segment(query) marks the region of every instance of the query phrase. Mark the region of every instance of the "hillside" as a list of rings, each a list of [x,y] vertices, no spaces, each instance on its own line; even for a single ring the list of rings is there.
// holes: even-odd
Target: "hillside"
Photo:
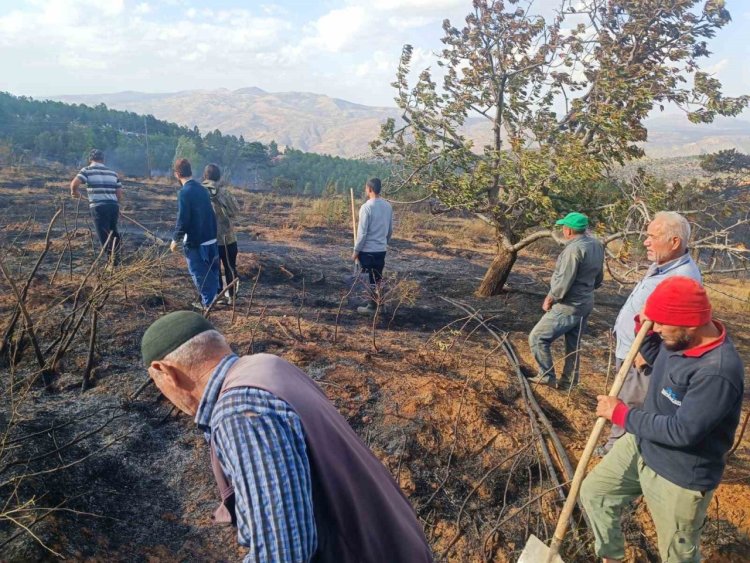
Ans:
[[[198,130],[133,112],[110,109],[101,104],[90,106],[51,101],[41,101],[0,92],[0,164],[25,162],[30,159],[42,162],[56,162],[73,167],[82,166],[91,147],[103,149],[107,164],[121,173],[134,176],[168,175],[175,158],[186,157],[192,162],[194,172],[199,173],[208,162],[216,163],[235,184],[258,189],[275,189],[282,191],[318,194],[327,188],[344,193],[350,188],[360,188],[369,176],[384,176],[388,170],[376,163],[292,150],[280,157],[277,146],[211,130],[202,135]]]
[[[61,101],[91,105],[103,103],[112,108],[147,114],[191,127],[197,126],[204,132],[219,129],[222,133],[235,135],[267,143],[274,139],[280,146],[288,145],[304,151],[343,156],[361,156],[369,153],[369,142],[377,136],[380,124],[389,117],[399,119],[397,108],[366,106],[318,94],[303,92],[270,93],[253,87],[240,89],[193,90],[170,93],[123,92],[110,94],[80,95],[60,95],[52,98]],[[693,125],[682,115],[660,115],[648,120],[649,140],[646,146],[647,155],[652,158],[679,157],[735,148],[743,152],[750,152],[750,123],[740,119],[719,118],[711,125]],[[489,126],[480,118],[472,118],[467,125],[468,136],[478,145],[489,137]]]
[[[546,462],[541,444],[547,442],[526,402],[532,393],[574,466],[593,423],[596,398],[611,380],[610,327],[624,299],[622,286],[607,276],[581,346],[581,386],[566,392],[539,386],[531,390],[521,383],[534,364],[526,339],[538,316],[557,248],[540,243],[520,258],[503,296],[478,300],[471,293],[494,252],[491,230],[478,220],[399,211],[387,263],[385,300],[390,310],[376,323],[355,313],[366,295],[364,287],[343,282],[351,272],[348,203],[344,198],[318,200],[239,192],[238,268],[242,283],[235,309],[217,306],[209,317],[240,354],[266,352],[282,356],[307,372],[392,474],[419,515],[437,560],[468,563],[516,561],[529,532],[548,540],[560,506],[557,482],[568,480],[560,468]],[[8,273],[0,300],[0,313],[7,340],[0,381],[0,501],[0,547],[3,561],[239,561],[244,554],[233,528],[215,526],[209,518],[217,502],[205,441],[191,418],[175,412],[152,386],[137,392],[148,376],[141,365],[139,343],[145,327],[165,312],[185,308],[195,296],[181,253],[171,253],[131,221],[122,220],[124,264],[108,269],[90,241],[88,212],[78,201],[54,196],[65,192],[69,176],[45,168],[0,168],[0,262]],[[747,561],[750,554],[750,434],[745,434],[730,462],[704,525],[702,553],[708,563]],[[168,181],[127,179],[125,213],[162,238],[169,237],[177,203]],[[714,305],[746,362],[750,351],[747,279],[711,279],[707,286]],[[636,503],[624,516],[629,561],[657,561],[654,532],[643,503]],[[592,538],[577,516],[578,530],[565,541],[565,562],[592,562]],[[45,374],[16,309],[7,279],[13,279],[34,329]],[[512,361],[475,320],[484,319],[515,348],[518,358]],[[455,300],[471,305],[483,315],[464,315]]]

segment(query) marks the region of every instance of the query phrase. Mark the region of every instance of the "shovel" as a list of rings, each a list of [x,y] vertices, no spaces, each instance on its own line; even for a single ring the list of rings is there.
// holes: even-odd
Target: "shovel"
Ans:
[[[560,514],[551,544],[548,548],[541,540],[532,534],[529,538],[517,563],[564,563],[559,555],[559,551],[565,535],[570,517],[575,506],[580,488],[590,459],[607,420],[603,417],[599,417],[596,422],[577,466],[566,501]],[[613,383],[609,396],[614,397],[618,395],[635,357],[638,353],[645,337],[652,327],[652,322],[648,320],[643,322],[641,327]]]

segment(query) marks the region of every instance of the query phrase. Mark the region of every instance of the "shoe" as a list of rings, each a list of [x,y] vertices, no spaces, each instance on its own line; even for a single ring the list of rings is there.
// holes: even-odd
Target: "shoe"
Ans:
[[[546,385],[554,388],[556,385],[556,378],[548,374],[541,374],[534,377],[527,378],[530,383]]]
[[[230,306],[233,304],[234,300],[232,296],[226,296],[221,302],[225,303],[225,304]]]
[[[574,380],[571,385],[571,380],[567,378],[562,378],[557,384],[557,389],[562,390],[567,390],[571,388],[574,388],[578,386],[579,382],[578,380]]]
[[[376,308],[370,304],[366,305],[368,306],[361,306],[357,307],[357,311],[359,314],[366,315],[371,315],[375,313],[376,312]]]
[[[204,307],[202,303],[198,302],[192,302],[191,305],[194,309],[200,310],[201,312],[204,311]]]

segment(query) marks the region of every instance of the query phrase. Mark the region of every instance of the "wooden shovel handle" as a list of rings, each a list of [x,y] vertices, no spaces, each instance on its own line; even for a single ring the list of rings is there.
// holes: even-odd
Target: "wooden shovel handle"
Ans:
[[[574,508],[587,467],[602,431],[607,421],[605,417],[598,417],[584,450],[580,458],[571,484],[570,489],[558,521],[550,546],[548,555],[545,563],[551,563],[558,554],[568,526],[568,522]],[[626,357],[619,370],[609,393],[610,397],[616,397],[619,393],[632,364],[641,347],[643,341],[654,324],[648,320],[643,322],[641,327]]]
[[[353,241],[356,246],[356,240],[357,236],[356,229],[356,222],[355,205],[355,201],[354,197],[353,188],[350,188],[351,204],[352,223],[353,233]]]

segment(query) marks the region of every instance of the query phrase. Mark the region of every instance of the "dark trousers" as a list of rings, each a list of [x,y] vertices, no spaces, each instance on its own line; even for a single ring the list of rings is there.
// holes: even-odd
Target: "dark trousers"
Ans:
[[[381,280],[385,262],[386,252],[359,252],[359,261],[363,273],[369,273],[369,281],[371,285],[374,285]]]
[[[230,285],[237,276],[236,261],[238,253],[237,243],[234,242],[227,245],[219,245],[218,250],[222,265],[226,285]],[[223,289],[224,285],[220,274],[219,283],[219,293]],[[229,289],[230,296],[234,297],[236,290],[236,286]]]
[[[201,301],[204,306],[210,305],[213,301],[217,294],[219,285],[219,264],[220,260],[218,254],[217,244],[213,243],[209,245],[201,245],[197,247],[191,247],[185,246],[184,251],[186,258],[189,272],[197,289],[201,296]]]
[[[119,216],[119,205],[116,203],[107,203],[91,207],[90,211],[98,237],[102,246],[106,243],[111,232],[112,236],[107,252],[109,255],[114,247],[114,256],[115,262],[119,262],[119,251],[121,242],[121,238],[117,229],[117,225]]]
[[[377,285],[381,281],[385,262],[386,252],[359,252],[359,262],[363,273],[368,273],[371,292],[371,299],[375,302],[375,293]]]

